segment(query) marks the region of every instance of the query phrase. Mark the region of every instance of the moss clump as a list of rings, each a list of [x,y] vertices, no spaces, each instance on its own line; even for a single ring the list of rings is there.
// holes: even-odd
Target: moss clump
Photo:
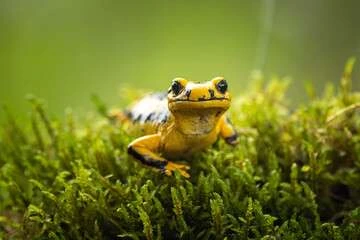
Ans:
[[[166,177],[145,168],[127,156],[126,145],[137,136],[128,133],[123,127],[98,117],[79,124],[70,112],[66,117],[66,121],[50,120],[42,105],[36,99],[32,99],[33,113],[29,128],[20,126],[9,114],[8,120],[2,127],[0,143],[0,238],[23,239],[193,239],[307,239],[360,239],[360,113],[360,94],[350,90],[350,78],[353,61],[349,60],[338,92],[332,91],[333,87],[329,87],[322,97],[313,96],[311,102],[294,110],[290,110],[284,97],[288,82],[274,79],[268,85],[258,84],[251,93],[235,100],[232,107],[232,118],[241,131],[240,144],[233,149],[220,141],[213,147],[191,158],[191,178],[187,180],[179,176]],[[103,105],[101,111],[106,112]]]

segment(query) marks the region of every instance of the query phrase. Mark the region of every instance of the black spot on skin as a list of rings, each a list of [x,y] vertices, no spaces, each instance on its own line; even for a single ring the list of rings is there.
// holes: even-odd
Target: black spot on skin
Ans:
[[[221,113],[221,111],[218,111],[215,116],[218,117]]]
[[[132,156],[136,159],[140,161],[142,163],[148,166],[155,167],[159,169],[164,169],[168,162],[163,160],[154,159],[150,157],[141,155],[130,146],[129,148],[128,146],[128,154]]]
[[[225,138],[226,143],[230,144],[231,145],[235,145],[237,143],[238,135],[237,133],[233,134],[232,136]]]
[[[207,100],[205,95],[201,96],[203,97],[198,98],[198,101],[202,101],[209,100],[208,98]]]
[[[145,122],[152,120],[152,118],[154,114],[155,113],[151,113],[146,117]]]
[[[214,99],[214,93],[215,95],[214,90],[210,89],[208,90],[209,92],[211,100],[213,97]]]
[[[131,111],[127,110],[125,110],[124,113],[127,118],[132,119],[133,116],[131,115],[133,115]]]
[[[135,123],[136,121],[140,121],[142,117],[142,115],[140,114],[134,119]]]
[[[187,90],[186,90],[185,94],[187,98],[189,98],[191,94],[191,90],[189,89]]]

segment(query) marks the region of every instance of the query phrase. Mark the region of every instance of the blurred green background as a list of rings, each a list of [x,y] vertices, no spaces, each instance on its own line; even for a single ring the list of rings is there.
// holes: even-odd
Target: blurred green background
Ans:
[[[81,116],[94,109],[90,99],[90,94],[95,93],[111,105],[121,105],[119,90],[122,86],[154,90],[165,90],[174,77],[183,76],[193,80],[206,80],[218,75],[224,75],[229,81],[233,95],[240,94],[249,86],[249,77],[254,69],[262,70],[265,76],[291,76],[293,80],[289,93],[292,103],[298,103],[306,100],[304,82],[312,82],[319,92],[327,82],[337,82],[340,78],[344,63],[349,56],[356,56],[360,61],[360,2],[356,0],[311,0],[299,1],[277,0],[215,1],[119,1],[83,0],[77,1],[1,0],[0,8],[0,104],[7,104],[19,118],[27,118],[30,107],[24,97],[30,93],[45,99],[52,114],[61,116],[65,108],[70,107]],[[355,67],[354,78],[354,88],[359,90],[359,64]],[[4,117],[4,113],[0,112],[0,119]]]

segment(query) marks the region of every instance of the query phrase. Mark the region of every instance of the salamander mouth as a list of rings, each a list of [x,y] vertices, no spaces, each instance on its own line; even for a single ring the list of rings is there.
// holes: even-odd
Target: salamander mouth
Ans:
[[[225,109],[229,108],[230,104],[230,99],[226,98],[214,98],[210,99],[204,99],[194,100],[180,99],[169,101],[169,109],[172,110],[183,110],[190,109],[188,110],[195,109],[203,109],[216,108]]]
[[[203,98],[199,98],[198,100],[182,99],[177,99],[169,101],[169,102],[173,103],[174,102],[201,102],[212,101],[221,100],[225,100],[229,101],[229,99],[227,98],[211,98],[207,99]]]

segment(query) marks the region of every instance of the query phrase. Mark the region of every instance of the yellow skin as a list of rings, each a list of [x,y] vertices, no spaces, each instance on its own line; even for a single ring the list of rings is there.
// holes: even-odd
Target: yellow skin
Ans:
[[[165,105],[157,104],[154,110],[149,110],[146,104],[152,101],[153,97],[160,99],[159,95],[154,95],[147,98],[134,107],[135,111],[129,113],[138,120],[143,117],[145,120],[140,123],[144,123],[150,121],[157,125],[153,134],[147,135],[136,139],[128,145],[128,153],[141,162],[146,165],[155,168],[168,175],[172,175],[177,170],[184,177],[190,177],[187,171],[190,169],[188,165],[176,163],[169,160],[185,157],[195,152],[200,151],[211,145],[221,136],[229,144],[234,146],[237,142],[237,132],[224,114],[230,106],[231,100],[230,94],[228,93],[226,80],[221,77],[218,77],[204,83],[195,83],[182,78],[178,78],[174,79],[171,86],[168,91],[166,104],[168,105],[168,110]],[[160,122],[156,122],[155,116],[161,116],[162,111],[168,111],[167,117]],[[154,100],[155,104],[163,100]],[[161,106],[165,106],[163,110]]]

